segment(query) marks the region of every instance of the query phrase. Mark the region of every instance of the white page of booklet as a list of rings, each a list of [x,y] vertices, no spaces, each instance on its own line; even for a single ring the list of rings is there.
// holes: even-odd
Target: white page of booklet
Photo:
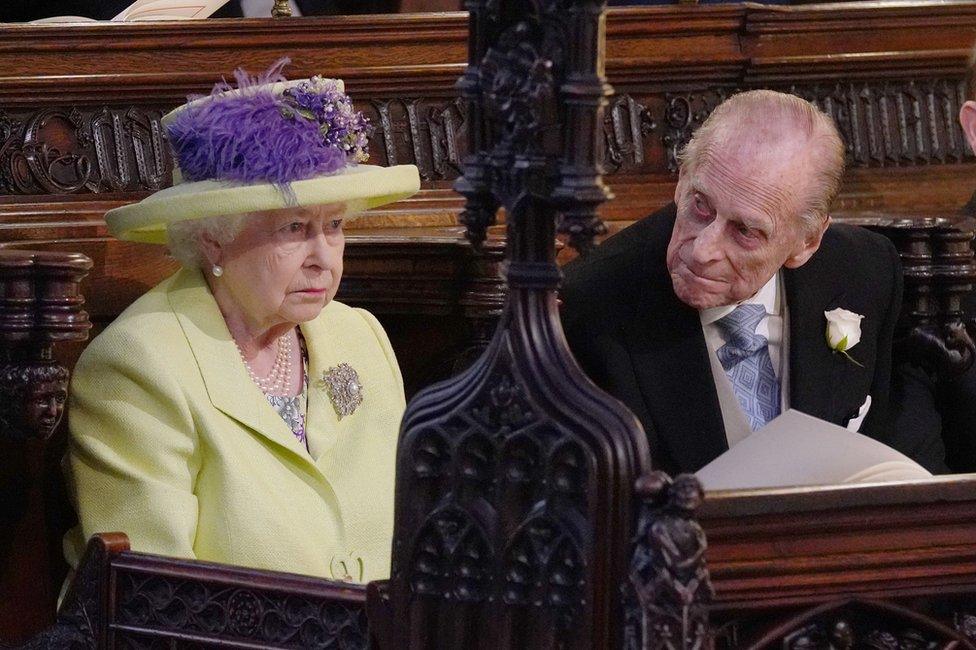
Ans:
[[[876,440],[795,410],[790,409],[747,437],[696,473],[706,490],[783,487],[794,486],[915,480],[931,477],[929,472],[906,456]]]

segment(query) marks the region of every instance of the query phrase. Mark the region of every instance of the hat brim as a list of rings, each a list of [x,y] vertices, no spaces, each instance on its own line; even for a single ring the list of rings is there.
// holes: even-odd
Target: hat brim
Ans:
[[[208,180],[178,184],[159,191],[139,202],[112,209],[106,213],[105,220],[112,235],[123,240],[160,244],[167,243],[167,226],[180,221],[302,206],[304,207],[342,202],[355,204],[358,209],[368,210],[409,197],[420,190],[419,172],[415,165],[401,165],[390,167],[355,164],[336,174],[292,182],[290,186],[294,196],[292,201],[277,187],[269,183],[245,184]]]

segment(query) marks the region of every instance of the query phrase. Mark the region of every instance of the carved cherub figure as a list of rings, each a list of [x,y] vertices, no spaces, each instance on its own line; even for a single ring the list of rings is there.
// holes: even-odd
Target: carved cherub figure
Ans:
[[[64,367],[51,363],[37,364],[10,364],[0,368],[0,426],[6,437],[20,440],[32,437],[46,439],[53,433],[61,419],[66,401],[69,373]]]

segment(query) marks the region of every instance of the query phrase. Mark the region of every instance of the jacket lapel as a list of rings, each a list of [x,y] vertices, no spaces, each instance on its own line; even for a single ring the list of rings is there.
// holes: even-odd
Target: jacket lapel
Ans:
[[[308,453],[250,378],[223,318],[201,273],[196,270],[182,269],[169,290],[169,300],[191,348],[213,406],[238,421],[249,429],[297,457],[303,463],[312,464]]]
[[[826,342],[826,319],[823,312],[843,303],[843,291],[828,281],[827,276],[818,269],[815,258],[799,269],[784,269],[783,275],[789,312],[790,388],[790,406],[805,413],[842,426],[846,417],[845,406],[840,397],[843,387],[850,384],[846,377],[852,364],[829,348]]]
[[[300,326],[306,342],[309,357],[306,432],[310,454],[316,462],[334,445],[338,437],[340,422],[337,412],[330,399],[323,380],[324,372],[342,362],[336,356],[336,347],[321,344],[334,339],[329,337],[328,326],[328,305],[321,317]]]
[[[641,290],[643,296],[658,295],[660,302],[645,299],[637,301],[640,306],[631,318],[625,319],[624,334],[634,367],[634,373],[652,419],[659,447],[667,448],[680,471],[696,471],[728,449],[723,420],[698,312],[680,302],[671,289],[671,283],[669,277],[656,280]]]

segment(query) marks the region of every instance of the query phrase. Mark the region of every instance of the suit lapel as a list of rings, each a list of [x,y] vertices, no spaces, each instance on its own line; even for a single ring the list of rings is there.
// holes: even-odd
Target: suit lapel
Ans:
[[[852,364],[829,348],[826,342],[826,319],[823,313],[843,302],[843,290],[828,281],[829,275],[819,269],[815,258],[799,269],[784,269],[783,275],[789,312],[790,402],[791,407],[827,421],[843,425],[846,417],[845,406],[839,398],[844,386],[850,385],[847,376]]]
[[[696,471],[728,449],[723,420],[698,312],[680,302],[671,289],[670,277],[643,288],[643,296],[657,294],[663,301],[657,304],[644,300],[639,301],[640,307],[624,324],[624,334],[634,367],[634,373],[652,419],[659,444],[667,449],[679,468],[686,471]]]
[[[195,270],[183,269],[169,291],[169,300],[196,360],[211,402],[218,409],[277,446],[295,456],[303,463],[312,464],[308,453],[250,378],[223,318],[200,272]]]

